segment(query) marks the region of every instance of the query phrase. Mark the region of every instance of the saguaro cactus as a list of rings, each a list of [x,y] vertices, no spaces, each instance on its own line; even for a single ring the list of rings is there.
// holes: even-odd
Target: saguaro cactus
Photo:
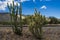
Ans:
[[[21,17],[22,16],[22,10],[21,10],[22,8],[21,8],[21,2],[20,2],[20,7],[18,6],[18,3],[16,3],[16,5],[14,5],[14,1],[13,0],[11,5],[8,5],[8,9],[9,9],[11,15],[10,16],[11,16],[11,25],[12,25],[12,22],[13,22],[14,27],[12,27],[13,28],[13,32],[19,35],[22,33],[22,22],[21,21],[22,21],[22,18]],[[17,20],[17,16],[19,12],[21,14],[21,16],[20,16],[20,24],[21,26],[18,28],[17,22],[19,21]],[[13,19],[12,19],[13,18]],[[12,21],[13,20],[13,21]]]
[[[45,16],[43,16],[39,13],[41,12],[38,12],[35,8],[35,12],[33,16],[31,16],[31,19],[29,20],[31,20],[29,24],[29,28],[33,35],[34,35],[41,40],[42,38],[42,26],[44,25],[46,24],[44,24],[46,20]]]

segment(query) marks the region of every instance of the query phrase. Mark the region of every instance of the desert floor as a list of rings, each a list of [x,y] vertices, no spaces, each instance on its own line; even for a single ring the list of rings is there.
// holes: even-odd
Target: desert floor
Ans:
[[[0,40],[40,40],[38,39],[32,35],[30,31],[29,32],[28,27],[23,27],[23,33],[22,31],[23,35],[19,36],[19,35],[14,34],[11,27],[0,27]],[[43,40],[60,40],[60,27],[44,27],[42,28],[43,30]]]

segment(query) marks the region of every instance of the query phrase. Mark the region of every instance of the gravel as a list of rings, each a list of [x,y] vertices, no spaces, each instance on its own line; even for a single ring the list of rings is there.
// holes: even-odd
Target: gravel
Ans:
[[[22,34],[23,32],[23,35],[21,36],[14,34],[11,27],[0,27],[0,40],[38,40],[38,39],[34,37],[28,29],[28,27],[24,27],[23,30]],[[60,27],[44,27],[42,28],[43,30],[43,40],[60,40]]]

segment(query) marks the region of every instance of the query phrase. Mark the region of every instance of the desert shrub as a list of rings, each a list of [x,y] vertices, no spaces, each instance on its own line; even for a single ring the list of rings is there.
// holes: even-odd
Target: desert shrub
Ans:
[[[14,25],[14,22],[10,23],[12,22],[0,22],[1,25],[12,25],[10,24]],[[17,25],[20,26],[19,24],[21,23],[17,22]]]
[[[58,18],[54,17],[50,16],[52,17],[49,17],[50,21],[49,20],[49,24],[59,24],[59,22]]]
[[[29,29],[30,31],[33,35],[41,40],[42,38],[42,26],[46,24],[46,17],[41,15],[40,12],[37,12],[36,8],[35,11],[34,15],[30,16],[29,21]]]
[[[10,22],[0,22],[0,24],[5,25],[10,25]]]

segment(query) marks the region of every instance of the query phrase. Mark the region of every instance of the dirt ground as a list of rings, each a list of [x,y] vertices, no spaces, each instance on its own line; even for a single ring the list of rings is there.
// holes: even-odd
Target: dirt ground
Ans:
[[[20,36],[13,33],[12,28],[8,27],[6,27],[2,28],[4,27],[0,27],[0,40],[39,40],[37,39],[29,32],[28,28],[24,27],[23,30],[22,34],[23,33],[24,34]]]
[[[30,33],[32,32],[29,32],[28,27],[24,27],[23,29],[23,33],[22,31],[23,35],[20,36],[13,33],[12,28],[8,27],[0,27],[0,40],[40,40],[36,38]],[[43,30],[43,37],[44,39],[42,40],[60,40],[60,27],[46,27],[42,28]]]

